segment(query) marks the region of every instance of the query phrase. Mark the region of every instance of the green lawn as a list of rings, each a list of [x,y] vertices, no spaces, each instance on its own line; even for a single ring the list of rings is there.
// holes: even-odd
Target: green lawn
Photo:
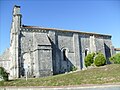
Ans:
[[[112,65],[107,65],[100,67],[98,67],[90,69],[80,71],[66,74],[62,74],[48,77],[42,78],[38,78],[28,79],[27,81],[24,79],[19,79],[11,81],[3,82],[0,83],[0,86],[65,86],[74,85],[89,84],[99,84],[114,83],[120,83],[120,64],[110,64]]]

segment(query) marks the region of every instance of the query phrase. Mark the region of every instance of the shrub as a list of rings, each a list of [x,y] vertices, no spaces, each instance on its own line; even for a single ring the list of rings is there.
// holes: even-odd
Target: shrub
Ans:
[[[3,67],[0,67],[0,76],[2,77],[4,81],[8,81],[8,74]]]
[[[76,71],[77,69],[77,67],[73,66],[70,68],[70,71]]]
[[[91,65],[93,63],[94,59],[95,53],[89,53],[85,58],[85,66],[87,67]]]
[[[118,53],[109,58],[110,62],[116,64],[120,64],[120,53]]]
[[[96,66],[102,66],[106,64],[106,60],[104,55],[102,53],[98,53],[95,58],[94,63]]]

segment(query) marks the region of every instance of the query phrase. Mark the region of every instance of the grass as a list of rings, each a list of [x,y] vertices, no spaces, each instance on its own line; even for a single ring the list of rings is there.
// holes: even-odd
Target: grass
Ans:
[[[27,81],[24,79],[18,79],[11,81],[2,82],[1,81],[0,86],[69,86],[74,85],[89,84],[101,84],[116,83],[120,83],[120,64],[110,64],[112,65],[107,65],[100,67],[98,67],[94,68],[81,71],[65,74],[63,74],[52,76],[47,77],[43,78],[32,78],[27,80]]]

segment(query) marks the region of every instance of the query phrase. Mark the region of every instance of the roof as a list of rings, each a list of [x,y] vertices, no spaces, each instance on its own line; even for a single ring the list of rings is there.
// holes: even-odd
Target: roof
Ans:
[[[115,51],[120,51],[120,48],[114,48]]]
[[[112,37],[111,35],[106,34],[102,34],[91,32],[86,32],[75,30],[68,30],[64,29],[50,28],[40,27],[36,26],[32,26],[22,25],[21,29],[22,28],[31,29],[29,28],[33,29],[37,29],[48,30],[60,31],[65,32],[71,32],[84,34],[97,35],[101,36],[105,36]]]
[[[51,45],[51,44],[48,38],[46,33],[38,33],[40,34],[36,34],[35,37],[37,44],[38,45]]]

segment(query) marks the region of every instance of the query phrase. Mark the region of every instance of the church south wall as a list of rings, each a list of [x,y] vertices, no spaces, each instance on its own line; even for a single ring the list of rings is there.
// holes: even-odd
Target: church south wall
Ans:
[[[104,42],[104,41],[103,37],[99,36],[95,36],[95,40],[96,52],[101,52],[105,55]]]
[[[80,54],[79,56],[80,52],[79,47],[80,42],[79,41],[79,37],[78,33],[71,32],[61,31],[57,30],[59,31],[54,31],[50,30],[48,34],[49,37],[52,43],[53,55],[52,53],[53,58],[52,56],[53,60],[53,70],[54,74],[62,73],[67,72],[69,72],[71,70],[72,66],[74,66],[78,68],[80,68]],[[65,61],[64,59],[63,52],[65,49],[66,59]]]
[[[73,33],[65,32],[59,32],[57,33],[58,37],[58,46],[61,50],[65,48],[69,49],[69,52],[74,52],[73,45]]]
[[[84,34],[79,34],[80,48],[80,58],[81,64],[81,68],[85,68],[84,60],[85,56],[85,51],[86,49],[88,54],[90,51],[90,35]]]
[[[57,50],[56,61],[57,59],[56,65],[60,67],[57,67],[57,70],[55,70],[60,72],[58,73],[63,73],[71,70],[70,69],[70,68],[75,65],[74,54],[73,39],[73,33],[67,32],[62,32],[58,31],[60,32],[56,32],[57,36],[56,34],[57,38],[57,48],[58,46]],[[63,51],[64,50],[66,50],[65,55],[66,53],[66,60],[64,60]]]
[[[113,51],[112,50],[112,46],[111,37],[109,36],[95,35],[83,34],[79,34],[80,46],[80,56],[81,64],[82,68],[85,68],[84,57],[85,59],[85,50],[87,50],[87,54],[90,53],[95,52],[99,52],[103,53],[107,60],[106,64],[107,63],[110,63],[109,60],[108,60],[111,55]]]
[[[54,53],[55,59],[54,67],[56,67],[55,70],[55,72],[59,73],[64,72],[67,70],[69,71],[70,70],[70,66],[74,66],[81,69],[85,68],[84,57],[85,59],[85,52],[87,49],[87,55],[88,53],[97,52],[102,52],[105,56],[107,56],[105,55],[109,53],[108,50],[109,52],[108,48],[105,53],[105,43],[109,48],[111,45],[111,37],[107,36],[109,37],[102,35],[104,36],[100,35],[88,34],[80,33],[59,31],[55,31],[54,34],[55,32],[55,42],[56,50],[55,52],[57,53]],[[63,58],[62,54],[63,54],[62,50],[65,49],[67,50],[67,54],[66,54],[68,61],[69,62],[64,61]]]
[[[110,63],[109,58],[114,54],[114,50],[112,44],[111,38],[107,37],[102,38],[104,39],[104,44],[105,54],[107,61],[106,63],[109,64]]]
[[[111,37],[105,36],[96,36],[95,40],[96,48],[96,52],[102,52],[106,58],[107,61],[106,62],[108,65],[110,63],[109,59],[113,53],[113,48],[112,44]]]
[[[95,36],[95,42],[96,48],[96,52],[101,52],[107,57],[105,58],[109,58],[111,56],[112,52],[112,45],[111,38],[107,36]]]
[[[40,53],[35,50],[37,47],[37,43],[35,40],[34,36],[39,33],[46,33],[47,36],[50,41],[52,49],[50,58],[52,58],[52,64],[53,72],[54,74],[63,73],[71,70],[71,67],[74,66],[78,68],[78,69],[82,69],[85,68],[84,62],[85,54],[85,50],[87,50],[87,54],[90,52],[102,52],[106,57],[106,55],[108,56],[110,55],[107,55],[111,48],[110,48],[112,44],[111,42],[111,38],[106,36],[102,36],[91,34],[80,33],[72,32],[63,31],[55,30],[38,30],[35,32],[21,32],[21,54],[23,58],[22,60],[26,59],[24,58],[28,58],[31,59],[26,62],[29,63],[30,67],[30,73],[31,75],[35,75],[39,76],[40,75],[39,70],[39,65],[42,63],[38,62],[38,59],[42,60],[40,58],[36,58],[40,56],[39,54]],[[66,59],[68,60],[64,60],[63,56],[63,52],[64,48],[66,51]],[[45,61],[47,65],[47,62],[49,65],[49,61]],[[44,75],[46,73],[45,71]],[[107,48],[109,47],[110,49]],[[105,47],[106,45],[106,49]],[[40,67],[42,68],[44,67]]]

